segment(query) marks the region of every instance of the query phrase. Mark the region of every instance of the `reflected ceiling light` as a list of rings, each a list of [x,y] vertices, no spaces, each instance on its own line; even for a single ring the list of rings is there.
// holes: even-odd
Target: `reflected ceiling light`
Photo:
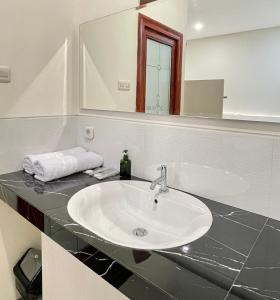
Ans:
[[[186,254],[189,252],[190,248],[188,245],[184,245],[186,246],[182,246],[182,248],[181,248],[183,253]]]
[[[200,31],[204,28],[204,24],[200,22],[196,22],[198,23],[195,23],[193,27],[196,31]]]

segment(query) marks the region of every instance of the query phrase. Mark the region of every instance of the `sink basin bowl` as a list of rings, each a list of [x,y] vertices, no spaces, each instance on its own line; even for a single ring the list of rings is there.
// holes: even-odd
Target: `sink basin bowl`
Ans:
[[[70,200],[68,204],[68,212],[72,219],[76,222],[100,237],[112,243],[122,246],[137,249],[157,250],[171,248],[187,244],[196,240],[203,236],[210,228],[212,224],[212,214],[206,205],[194,197],[182,192],[176,190],[170,189],[168,193],[159,195],[155,204],[155,196],[156,192],[150,190],[150,183],[139,181],[113,181],[94,185],[86,188],[75,194]]]

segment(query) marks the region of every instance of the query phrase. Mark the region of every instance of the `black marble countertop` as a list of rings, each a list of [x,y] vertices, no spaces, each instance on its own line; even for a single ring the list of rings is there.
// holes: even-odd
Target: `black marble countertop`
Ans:
[[[172,249],[155,251],[140,251],[122,247],[111,243],[100,238],[73,221],[68,215],[67,206],[69,199],[78,191],[90,185],[100,183],[96,180],[84,174],[78,174],[59,180],[45,184],[33,179],[33,177],[20,171],[0,176],[0,198],[82,262],[97,273],[131,299],[166,299],[215,300],[224,299],[231,300],[246,299],[250,300],[267,299],[275,300],[280,298],[280,222],[246,211],[203,198],[197,197],[209,207],[213,215],[213,224],[209,232],[204,236],[191,244]],[[120,180],[119,175],[108,180]]]

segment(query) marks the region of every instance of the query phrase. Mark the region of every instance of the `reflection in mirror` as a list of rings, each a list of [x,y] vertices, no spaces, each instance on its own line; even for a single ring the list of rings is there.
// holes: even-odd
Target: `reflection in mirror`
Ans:
[[[81,108],[88,109],[107,110],[167,115],[176,114],[191,116],[263,121],[280,122],[280,4],[279,0],[270,0],[268,5],[266,0],[157,0],[150,4],[80,25],[80,87]],[[153,25],[147,25],[147,20]]]
[[[272,0],[268,2],[264,0],[252,0],[244,1],[240,0],[228,1],[213,0],[209,1],[189,1],[188,14],[187,39],[185,81],[184,110],[181,114],[188,115],[215,117],[230,119],[238,119],[264,121],[280,121],[280,59],[279,55],[280,45],[280,2]]]
[[[187,22],[187,0],[159,0],[137,9],[129,10],[97,20],[80,25],[80,91],[81,107],[87,109],[133,112],[143,112],[157,114],[180,114],[181,87],[184,75],[182,71],[184,67],[183,60],[185,45],[183,38]]]
[[[145,99],[143,99],[145,102],[145,112],[148,113],[165,114],[169,114],[170,100],[170,90],[169,88],[171,84],[171,56],[172,50],[171,46],[155,41],[151,39],[147,39],[147,57],[145,65],[146,67],[146,71],[145,75],[146,81],[146,87]]]
[[[163,115],[176,114],[180,114],[181,87],[182,75],[182,62],[183,40],[183,34],[149,17],[139,14],[138,41],[137,90],[136,106],[137,112],[144,112],[152,114],[159,114]]]

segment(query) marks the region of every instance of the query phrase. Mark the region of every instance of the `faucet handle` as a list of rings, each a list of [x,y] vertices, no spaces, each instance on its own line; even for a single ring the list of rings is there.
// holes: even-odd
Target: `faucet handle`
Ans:
[[[161,171],[161,174],[165,173],[166,175],[167,171],[167,165],[162,165],[156,169],[159,171]]]

